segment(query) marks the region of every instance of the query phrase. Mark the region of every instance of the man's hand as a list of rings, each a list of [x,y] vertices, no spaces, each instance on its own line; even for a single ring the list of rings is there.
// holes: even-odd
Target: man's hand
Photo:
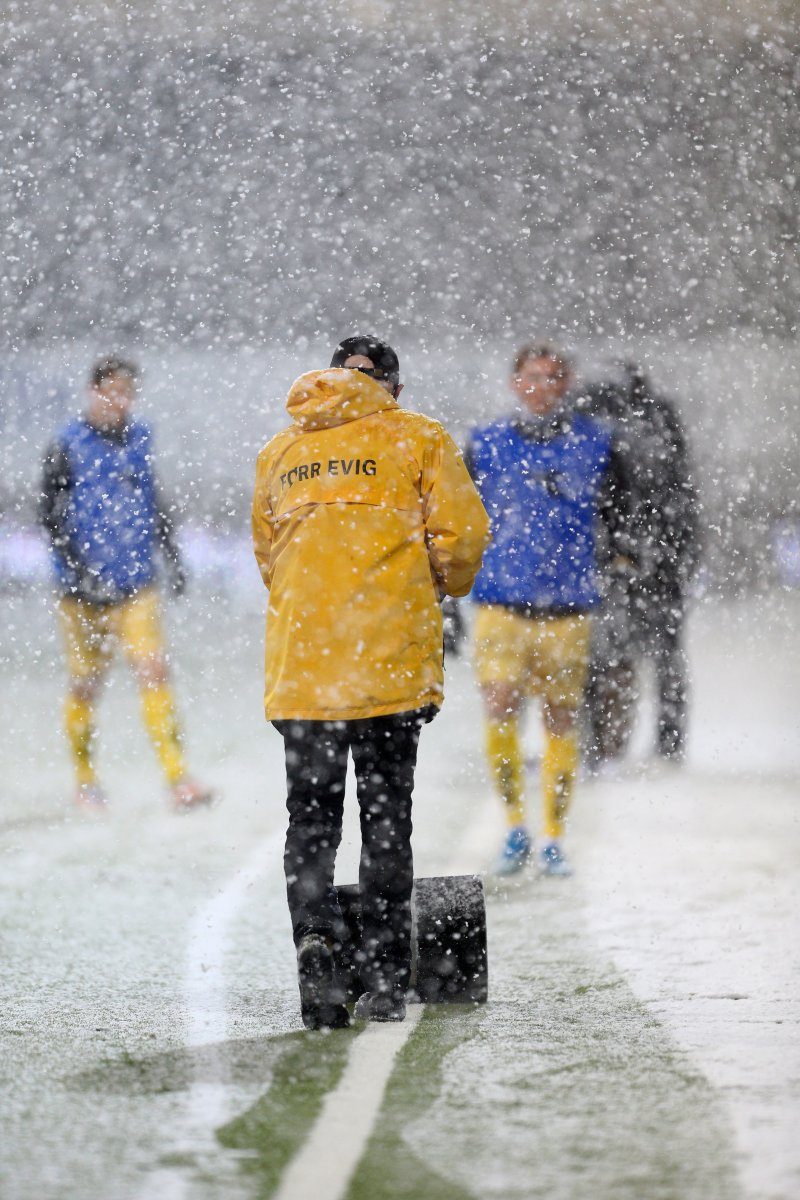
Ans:
[[[630,580],[637,576],[638,572],[638,565],[629,557],[625,555],[617,555],[612,561],[610,565],[610,570],[612,574],[618,578]]]
[[[90,604],[103,605],[117,602],[120,598],[118,590],[114,584],[101,576],[99,572],[86,564],[73,540],[68,535],[59,535],[53,539],[53,547],[62,558],[67,568],[72,574],[76,581],[72,591]]]
[[[97,571],[92,571],[81,564],[77,566],[78,582],[75,590],[79,597],[91,604],[99,606],[117,603],[122,598],[118,589],[112,582],[103,578]]]
[[[187,577],[183,567],[180,562],[173,560],[168,560],[166,566],[167,585],[171,594],[175,597],[180,597],[184,595],[187,583]]]
[[[460,653],[461,648],[466,636],[464,621],[458,602],[454,598],[446,597],[442,605],[443,627],[443,638],[445,652],[456,656]]]

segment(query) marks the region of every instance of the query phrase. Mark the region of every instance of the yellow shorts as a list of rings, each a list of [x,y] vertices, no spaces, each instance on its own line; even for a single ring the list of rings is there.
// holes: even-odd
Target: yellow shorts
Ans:
[[[523,695],[539,695],[550,705],[577,709],[582,702],[589,659],[590,618],[584,614],[558,616],[528,617],[499,606],[480,605],[477,610],[474,632],[476,673],[480,684],[507,684],[513,686]]]
[[[164,646],[157,590],[151,587],[118,604],[99,606],[71,597],[62,597],[58,606],[59,618],[66,651],[69,674],[74,679],[87,679],[101,676],[109,665],[116,647],[120,643],[130,663],[137,664],[164,653]]]

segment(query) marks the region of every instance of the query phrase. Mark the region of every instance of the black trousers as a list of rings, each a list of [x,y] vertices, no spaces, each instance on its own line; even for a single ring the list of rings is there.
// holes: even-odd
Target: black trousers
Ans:
[[[318,933],[340,942],[346,936],[333,882],[336,853],[340,844],[348,753],[352,755],[356,775],[362,842],[359,877],[363,940],[359,957],[360,979],[367,990],[399,992],[408,988],[411,959],[411,897],[413,877],[411,806],[420,727],[434,716],[436,709],[427,709],[361,720],[343,721],[280,720],[273,723],[285,740],[289,822],[284,859],[288,901],[296,946],[305,934]]]
[[[654,668],[657,698],[657,750],[664,757],[682,759],[686,749],[689,687],[687,658],[683,638],[685,603],[679,587],[653,586],[641,587],[622,599],[613,593],[608,607],[596,616],[587,691],[589,757],[601,762],[625,753],[633,728],[638,697],[637,668],[640,658],[651,658]]]
[[[640,617],[639,634],[645,653],[653,660],[656,678],[657,696],[657,736],[659,752],[666,757],[681,759],[685,752],[687,735],[688,695],[688,664],[683,642],[683,632],[685,605],[682,595],[676,590],[656,596],[657,603],[651,603]]]

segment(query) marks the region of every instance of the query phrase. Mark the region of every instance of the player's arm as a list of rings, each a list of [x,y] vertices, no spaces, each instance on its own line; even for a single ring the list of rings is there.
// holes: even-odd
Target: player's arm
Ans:
[[[422,474],[423,508],[427,546],[433,574],[442,593],[453,596],[462,596],[468,593],[480,568],[483,553],[489,541],[489,519],[459,450],[446,432],[440,428],[425,451]]]
[[[612,561],[632,567],[637,566],[638,558],[634,528],[635,522],[635,487],[633,474],[624,448],[615,437],[611,443],[607,467],[601,482],[598,500],[598,514],[607,529],[609,556]]]
[[[667,424],[673,452],[673,484],[675,495],[673,522],[677,559],[685,581],[691,579],[700,560],[701,550],[698,513],[699,503],[691,458],[683,426],[672,405],[666,409]]]
[[[270,471],[267,456],[263,454],[258,457],[251,516],[253,544],[256,560],[266,588],[271,586],[270,564],[274,525],[274,518],[270,501],[269,482]]]
[[[41,486],[38,504],[38,520],[47,533],[52,548],[72,569],[80,571],[81,567],[80,554],[69,534],[66,519],[70,496],[71,482],[70,463],[63,447],[57,440],[49,446],[44,457]]]
[[[691,580],[699,565],[702,555],[702,541],[699,518],[699,500],[692,476],[688,475],[680,486],[684,499],[684,508],[682,516],[681,533],[678,549],[678,559],[685,581]]]

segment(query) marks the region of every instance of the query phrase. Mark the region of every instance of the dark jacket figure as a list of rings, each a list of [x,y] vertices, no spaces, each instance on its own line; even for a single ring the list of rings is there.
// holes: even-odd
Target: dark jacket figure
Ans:
[[[673,403],[654,391],[644,373],[628,365],[624,382],[591,388],[586,407],[596,416],[609,422],[626,448],[634,470],[636,502],[632,529],[637,563],[635,571],[609,553],[606,557],[603,616],[595,625],[588,694],[589,716],[589,758],[596,763],[624,754],[632,730],[635,705],[635,663],[640,656],[653,658],[657,685],[657,752],[666,758],[681,759],[685,753],[688,677],[683,635],[686,591],[698,561],[697,502],[684,430]]]

